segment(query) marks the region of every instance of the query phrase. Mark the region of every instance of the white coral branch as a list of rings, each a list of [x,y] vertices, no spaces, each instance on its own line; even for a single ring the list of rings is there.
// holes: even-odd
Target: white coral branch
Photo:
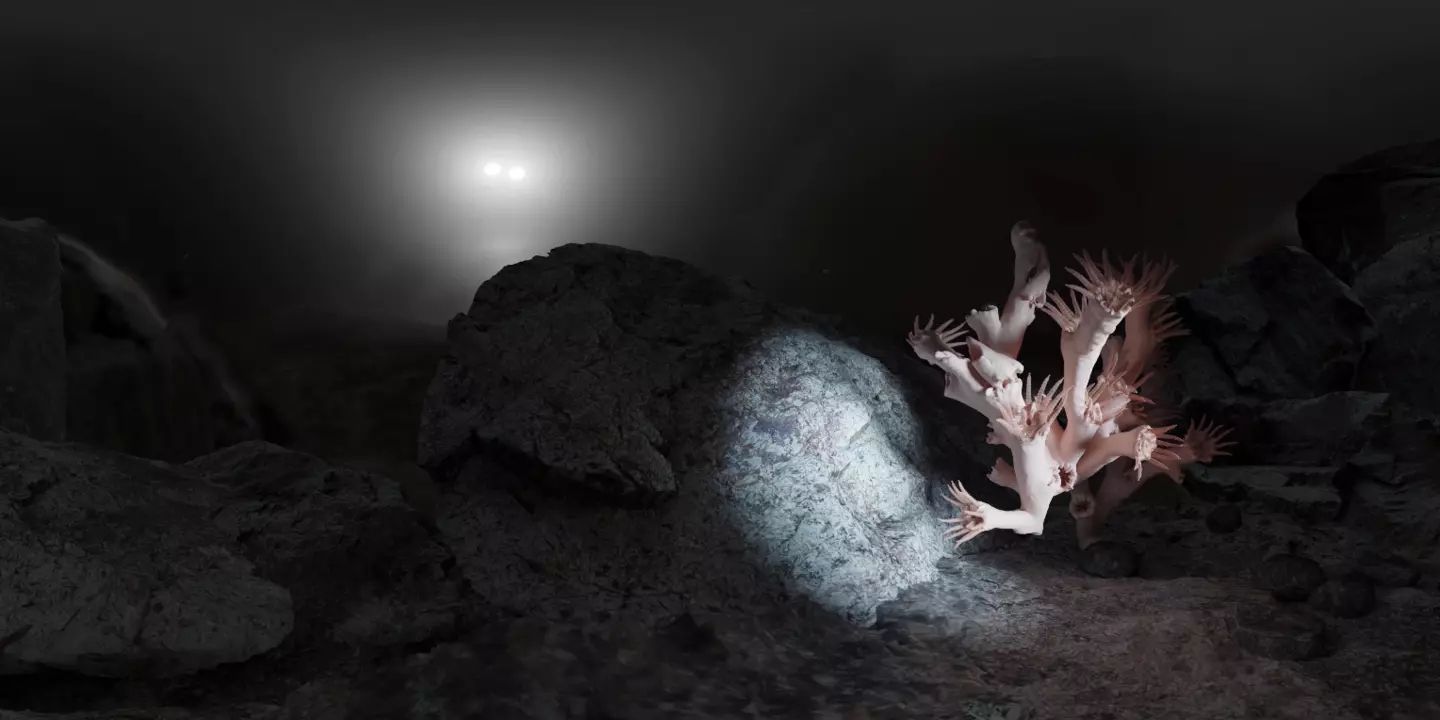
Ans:
[[[1003,311],[993,305],[972,311],[965,320],[980,341],[998,352],[1017,359],[1026,332],[1036,316],[1036,309],[1045,305],[1045,293],[1050,280],[1050,266],[1046,249],[1036,238],[1035,229],[1027,221],[1014,224],[1011,233],[1011,242],[1015,256],[1013,285]]]
[[[915,320],[908,340],[916,355],[945,372],[945,395],[978,411],[989,420],[988,442],[1008,447],[1011,459],[997,459],[988,479],[1018,493],[1021,508],[1004,511],[975,499],[958,481],[951,485],[947,501],[959,511],[946,535],[960,544],[990,529],[1008,529],[1021,534],[1040,534],[1051,500],[1060,493],[1072,492],[1072,512],[1082,521],[1082,542],[1088,542],[1111,509],[1151,476],[1164,473],[1179,481],[1179,466],[1225,454],[1225,430],[1201,420],[1181,439],[1168,434],[1173,426],[1156,427],[1164,412],[1138,393],[1151,378],[1149,367],[1164,356],[1159,344],[1185,332],[1161,291],[1175,268],[1173,264],[1132,258],[1115,267],[1103,252],[1099,261],[1080,254],[1067,297],[1048,290],[1050,267],[1046,251],[1028,222],[1014,225],[1010,238],[1015,254],[1013,285],[1003,309],[991,305],[968,314],[964,323]],[[1065,375],[1059,382],[1043,381],[1037,389],[1018,358],[1024,335],[1039,308],[1059,324]],[[1098,493],[1086,480],[1096,477]],[[1114,336],[1124,322],[1124,337]]]

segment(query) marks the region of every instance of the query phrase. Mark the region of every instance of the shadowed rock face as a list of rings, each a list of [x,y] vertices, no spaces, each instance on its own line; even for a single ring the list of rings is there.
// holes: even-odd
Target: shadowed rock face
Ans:
[[[1354,161],[1321,180],[1298,206],[1297,215],[1305,249],[1351,288],[1375,320],[1375,337],[1369,344],[1357,378],[1358,388],[1403,394],[1409,404],[1440,413],[1440,391],[1433,380],[1434,359],[1440,351],[1434,331],[1440,315],[1440,213],[1440,141],[1387,149]]]
[[[247,659],[278,646],[292,630],[293,614],[290,591],[259,576],[234,544],[234,538],[208,520],[221,498],[215,489],[146,461],[71,445],[42,443],[20,435],[0,431],[0,545],[7,569],[0,584],[0,627],[19,634],[5,649],[2,665],[25,671],[52,668],[110,677],[176,676]]]
[[[710,277],[682,263],[607,246],[562,247],[547,256],[509,267],[481,288],[469,313],[451,321],[450,350],[428,392],[420,433],[421,463],[442,479],[461,478],[481,459],[501,462],[521,485],[529,514],[550,519],[536,524],[496,518],[521,556],[540,555],[561,563],[608,565],[639,582],[652,581],[670,602],[696,592],[718,607],[745,607],[760,598],[799,593],[863,622],[901,587],[928,579],[944,548],[927,489],[941,478],[929,468],[921,424],[907,404],[902,384],[881,363],[840,340],[829,322],[769,302],[741,283]],[[504,498],[452,518],[463,526],[504,511]],[[516,575],[496,596],[533,597]],[[508,577],[476,565],[471,579]]]
[[[0,326],[0,412],[0,427],[41,439],[58,440],[65,438],[66,360],[59,252],[51,229],[37,221],[16,223],[0,220]]]
[[[143,681],[211,674],[210,680],[261,685],[284,681],[246,661],[264,655],[268,662],[328,667],[427,640],[453,629],[462,606],[463,585],[445,570],[453,561],[450,551],[432,539],[423,517],[405,501],[400,485],[382,476],[328,463],[315,457],[259,442],[242,443],[178,467],[72,444],[46,443],[0,430],[0,553],[7,569],[0,580],[0,676],[63,672],[57,688],[86,676]]]
[[[1188,394],[1213,393],[1227,385],[1244,394],[1275,398],[1311,397],[1329,391],[1350,389],[1367,343],[1374,337],[1373,321],[1354,293],[1302,249],[1287,246],[1272,249],[1228,269],[1178,298],[1177,306],[1192,336],[1176,343],[1176,379]]]
[[[245,440],[259,439],[261,429],[250,392],[233,376],[227,359],[212,346],[206,324],[174,307],[161,310],[152,294],[139,282],[74,238],[60,235],[67,357],[67,439],[139,456],[181,462]]]
[[[1355,284],[1361,273],[1398,246],[1413,241],[1440,238],[1440,140],[1432,142],[1392,148],[1355,160],[1322,179],[1297,205],[1298,228],[1305,248],[1344,283]]]
[[[1440,327],[1440,231],[1429,237],[1400,243],[1357,275],[1354,286],[1355,292],[1377,320],[1377,336],[1369,345],[1356,382],[1361,388],[1391,392],[1402,396],[1412,405],[1440,414],[1440,384],[1435,381],[1435,358],[1440,356],[1440,338],[1433,329]]]
[[[210,347],[204,326],[187,317],[161,314],[144,288],[78,241],[62,237],[43,221],[0,222],[0,336],[7,340],[0,352],[0,426],[40,439],[76,441],[148,458],[184,461],[243,440],[257,439],[259,431],[247,391],[231,376],[225,358]]]
[[[1440,349],[1435,340],[1440,292],[1440,216],[1434,175],[1440,143],[1390,149],[1356,161],[1320,182],[1299,208],[1304,248],[1275,249],[1234,267],[1183,296],[1177,303],[1193,334],[1176,342],[1172,401],[1233,427],[1234,456],[1207,471],[1196,471],[1195,491],[1213,499],[1238,498],[1323,525],[1331,521],[1358,533],[1353,541],[1373,557],[1399,557],[1409,568],[1402,575],[1438,565],[1440,490],[1433,481],[1440,471],[1440,395],[1432,378]]]

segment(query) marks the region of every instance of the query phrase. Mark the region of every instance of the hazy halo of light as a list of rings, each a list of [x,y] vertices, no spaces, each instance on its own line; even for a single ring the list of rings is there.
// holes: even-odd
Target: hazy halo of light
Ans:
[[[551,127],[519,120],[510,122],[487,122],[484,115],[467,116],[462,110],[449,117],[425,117],[410,137],[402,138],[407,174],[416,185],[409,192],[425,201],[434,217],[462,217],[470,223],[479,215],[504,213],[512,223],[522,214],[538,218],[542,208],[563,208],[575,202],[577,191],[570,185],[584,161],[570,154],[569,148],[577,142]],[[528,227],[522,232],[533,235]]]
[[[714,78],[709,61],[694,54],[691,46],[639,35],[626,53],[579,30],[563,42],[551,36],[543,53],[531,43],[490,44],[478,49],[471,34],[457,29],[452,36],[442,32],[353,35],[321,51],[311,49],[303,66],[291,73],[293,89],[323,107],[309,114],[310,131],[324,140],[331,159],[342,173],[326,192],[338,216],[337,229],[370,246],[368,252],[402,258],[413,273],[427,272],[424,293],[432,315],[465,307],[477,286],[505,264],[525,260],[568,242],[602,242],[644,249],[657,242],[655,231],[677,213],[676,192],[693,185],[680,180],[698,176],[695,137],[715,125],[722,82],[697,82],[695,77]],[[422,292],[406,288],[373,288],[372,295]],[[523,167],[523,181],[511,180],[507,170]],[[408,58],[398,62],[363,62],[374,57]],[[655,63],[655,52],[664,52],[673,62]]]
[[[545,248],[537,247],[536,243],[517,235],[496,235],[486,239],[475,240],[473,253],[483,266],[493,272],[505,266],[530,259],[545,252]]]
[[[482,147],[479,157],[472,159],[465,158],[469,151],[464,150],[457,152],[457,166],[454,172],[462,197],[471,193],[486,192],[493,193],[514,191],[515,184],[528,178],[530,174],[524,165],[503,163],[492,159],[493,154],[486,154]],[[479,195],[470,195],[478,201]]]

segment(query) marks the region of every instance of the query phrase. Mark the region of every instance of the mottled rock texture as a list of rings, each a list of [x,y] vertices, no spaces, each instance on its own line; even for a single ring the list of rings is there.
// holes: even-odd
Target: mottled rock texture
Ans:
[[[797,593],[863,622],[900,588],[934,577],[933,565],[945,550],[929,488],[945,479],[929,465],[922,424],[907,403],[903,385],[882,363],[851,346],[827,320],[771,303],[741,282],[712,277],[684,264],[606,245],[560,247],[547,256],[508,267],[481,287],[469,312],[450,322],[450,353],[430,386],[420,428],[420,462],[440,480],[460,482],[483,499],[456,502],[441,527],[459,534],[468,526],[505,527],[501,540],[484,539],[481,554],[461,551],[462,561],[484,595],[505,606],[547,607],[569,593],[608,585],[617,605],[639,604],[660,609],[744,608]],[[546,568],[537,580],[528,566]]]

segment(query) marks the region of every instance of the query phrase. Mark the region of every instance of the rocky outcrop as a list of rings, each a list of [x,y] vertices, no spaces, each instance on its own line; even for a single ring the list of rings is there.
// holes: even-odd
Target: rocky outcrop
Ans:
[[[472,583],[496,585],[489,592],[536,606],[552,576],[585,586],[595,572],[608,575],[620,605],[647,593],[668,606],[739,607],[796,592],[863,622],[899,588],[928,579],[945,548],[928,492],[944,478],[930,466],[921,423],[907,403],[901,383],[877,361],[849,345],[824,320],[768,302],[747,285],[708,276],[683,263],[607,246],[563,246],[547,256],[508,267],[482,286],[469,313],[450,323],[451,350],[430,387],[421,424],[420,462],[440,478],[485,487],[449,524],[512,527],[503,537],[515,550],[471,566]],[[496,572],[496,559],[519,569],[528,564],[554,569],[539,582],[523,581],[530,573]],[[497,460],[520,487],[506,487],[485,464]]]
[[[76,240],[70,238],[62,245],[62,281],[68,363],[66,367],[67,439],[143,457],[182,462],[241,441],[258,439],[259,429],[247,392],[230,374],[226,359],[211,348],[203,324],[177,313],[160,314],[143,287]],[[110,287],[116,277],[124,279],[124,288]]]
[[[1356,276],[1354,291],[1377,321],[1377,335],[1369,345],[1357,379],[1357,387],[1394,393],[1405,398],[1408,404],[1440,414],[1440,382],[1436,381],[1436,358],[1440,358],[1440,335],[1434,331],[1440,327],[1440,229],[1432,237],[1401,242]]]
[[[189,462],[183,468],[189,480],[223,488],[224,499],[208,517],[237,544],[240,552],[254,564],[259,575],[286,588],[293,598],[296,622],[292,643],[305,647],[334,642],[349,647],[376,648],[420,643],[452,628],[461,614],[462,584],[444,569],[454,560],[445,546],[433,540],[421,513],[407,501],[400,483],[386,476],[347,467],[262,442],[245,442]]]
[[[1401,194],[1376,207],[1371,221],[1406,230],[1359,255],[1313,257],[1299,248],[1278,248],[1233,268],[1179,298],[1177,305],[1193,334],[1176,342],[1168,400],[1182,405],[1191,416],[1205,416],[1232,427],[1233,455],[1212,467],[1191,471],[1189,486],[1194,495],[1210,501],[1239,503],[1247,515],[1279,513],[1316,531],[1345,534],[1351,546],[1350,557],[1358,552],[1404,569],[1381,573],[1388,578],[1407,577],[1419,582],[1440,582],[1440,523],[1433,519],[1440,510],[1440,424],[1435,420],[1440,401],[1430,378],[1440,347],[1430,342],[1438,317],[1432,309],[1440,297],[1440,264],[1427,226],[1412,215],[1387,219],[1415,208],[1398,200],[1421,202],[1423,196]],[[1357,237],[1352,227],[1324,228],[1320,198],[1342,204],[1344,187],[1356,192],[1361,175],[1377,182],[1385,174],[1351,168],[1348,185],[1329,178],[1309,197],[1307,248],[1322,252],[1317,237]],[[1365,573],[1368,563],[1352,560],[1334,562]],[[1371,159],[1417,157],[1400,150]],[[1384,192],[1400,192],[1401,180]],[[1347,272],[1348,286],[1334,272]]]
[[[1303,399],[1262,400],[1249,396],[1214,397],[1210,396],[1192,397],[1189,403],[1190,409],[1233,428],[1228,437],[1236,442],[1227,460],[1229,464],[1266,465],[1339,466],[1370,448],[1389,434],[1393,421],[1391,395],[1360,391],[1334,391]]]
[[[80,442],[147,458],[184,461],[243,440],[256,439],[260,433],[243,389],[225,371],[224,358],[214,354],[204,339],[204,330],[180,317],[158,317],[143,289],[120,270],[72,239],[63,244],[55,229],[38,219],[0,223],[0,339],[0,427],[39,439]],[[145,328],[135,328],[137,315],[120,305],[145,300]],[[128,281],[125,293],[104,285],[118,276]]]
[[[431,538],[421,515],[404,501],[399,485],[379,475],[329,465],[319,459],[262,443],[245,443],[178,467],[69,444],[44,443],[11,433],[0,433],[0,552],[9,571],[0,576],[0,667],[6,675],[62,670],[81,675],[143,679],[183,675],[268,654],[307,657],[331,651],[350,658],[424,641],[453,629],[463,609],[463,584],[449,573],[451,554]]]
[[[0,395],[0,428],[47,440],[64,440],[66,425],[66,352],[61,294],[61,265],[52,230],[39,221],[11,222],[0,220],[0,312]]]
[[[1148,579],[1077,579],[1067,561],[1034,552],[996,557],[985,563],[953,563],[938,582],[915,588],[882,609],[881,624],[897,632],[950,636],[952,652],[991,659],[986,680],[1000,686],[1024,685],[1022,705],[1035,717],[1210,718],[1255,715],[1270,718],[1304,718],[1312,715],[1357,718],[1372,707],[1384,707],[1396,717],[1421,717],[1440,708],[1433,693],[1440,688],[1440,653],[1416,652],[1416,633],[1437,630],[1436,595],[1405,589],[1385,589],[1383,609],[1358,620],[1340,620],[1306,604],[1278,602],[1259,580],[1235,571],[1249,563],[1204,569],[1192,566],[1186,576]],[[1224,547],[1230,544],[1208,536],[1200,541]]]
[[[1374,336],[1373,320],[1354,293],[1304,250],[1286,245],[1265,252],[1218,275],[1179,297],[1176,306],[1191,335],[1174,342],[1174,374],[1180,392],[1187,397],[1230,397],[1240,394],[1258,398],[1309,398],[1331,391],[1350,390],[1367,344]]]
[[[287,589],[261,577],[234,544],[235,538],[208,519],[222,497],[213,489],[150,462],[69,445],[44,443],[0,430],[0,554],[6,570],[0,574],[0,630],[8,641],[0,651],[0,666],[10,675],[49,668],[112,677],[179,675],[247,659],[279,646],[293,626],[292,596]]]
[[[1440,141],[1390,148],[1354,161],[1322,179],[1300,203],[1296,211],[1304,247],[1343,282],[1348,283],[1376,323],[1376,336],[1369,344],[1357,378],[1357,388],[1402,394],[1409,405],[1440,413],[1440,393],[1432,379],[1433,358],[1440,352],[1433,330],[1440,317],[1436,301],[1440,296],[1440,177]]]
[[[1362,272],[1395,248],[1408,242],[1440,237],[1440,140],[1388,149],[1351,162],[1325,177],[1297,203],[1297,221],[1304,248],[1343,282],[1354,283]]]

